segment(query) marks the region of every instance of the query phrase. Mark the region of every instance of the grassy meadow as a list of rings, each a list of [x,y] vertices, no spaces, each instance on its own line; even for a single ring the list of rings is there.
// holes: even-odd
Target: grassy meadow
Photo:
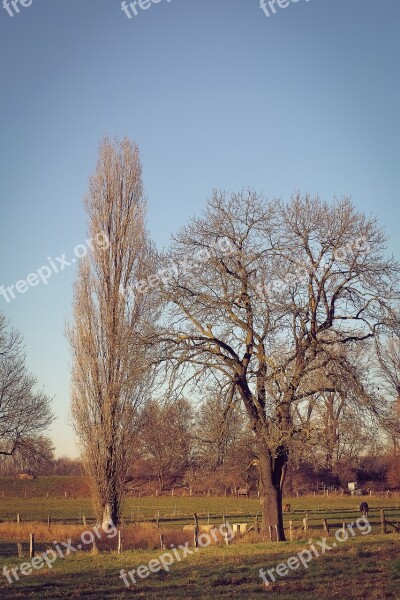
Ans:
[[[132,597],[160,600],[198,599],[211,600],[230,598],[245,599],[302,600],[381,600],[385,599],[400,600],[400,545],[397,535],[365,537],[359,535],[311,562],[308,569],[301,568],[276,581],[267,588],[259,576],[259,568],[270,569],[303,549],[304,545],[300,542],[249,544],[209,547],[172,564],[168,572],[151,573],[146,579],[137,579],[137,583],[128,589],[120,578],[120,569],[128,571],[157,558],[161,551],[139,551],[125,552],[120,555],[113,553],[95,555],[81,553],[56,561],[52,569],[42,570],[11,584],[4,577],[0,577],[0,597],[8,600],[27,599],[37,600],[50,599],[121,599]],[[0,559],[0,571],[6,565],[13,566],[23,562]]]
[[[360,498],[345,496],[307,496],[285,499],[291,506],[291,513],[285,513],[285,526],[293,521],[294,541],[277,544],[266,541],[252,532],[228,546],[221,543],[212,545],[173,563],[168,573],[162,570],[136,582],[128,589],[119,576],[121,569],[132,570],[160,556],[159,541],[162,532],[166,547],[183,545],[188,541],[192,549],[192,534],[181,531],[184,525],[193,523],[193,512],[197,513],[201,525],[221,525],[224,516],[229,523],[252,523],[261,506],[257,498],[159,496],[155,497],[131,497],[126,500],[122,527],[123,551],[118,555],[116,538],[98,546],[99,552],[93,552],[90,547],[56,560],[52,568],[45,567],[9,584],[2,568],[15,568],[27,561],[29,533],[34,532],[39,554],[52,547],[53,542],[71,538],[76,546],[83,531],[92,529],[94,516],[90,499],[86,497],[69,497],[61,493],[47,496],[46,489],[61,490],[73,482],[53,480],[46,485],[45,478],[32,481],[24,481],[21,489],[13,482],[13,489],[0,480],[0,598],[11,599],[121,599],[130,597],[168,599],[269,598],[273,600],[323,600],[400,599],[400,535],[389,525],[385,536],[380,533],[380,510],[384,507],[387,520],[395,524],[400,522],[400,497],[374,496],[367,499],[370,509],[371,534],[363,535],[356,529],[356,535],[312,561],[307,569],[301,567],[266,587],[259,575],[259,569],[268,570],[308,547],[310,539],[317,540],[323,536],[322,519],[327,519],[331,529],[330,544],[334,542],[335,531],[345,523],[355,522],[359,515]],[[15,557],[16,541],[25,541],[23,549],[26,558]],[[310,531],[306,537],[302,528],[302,520],[307,512]],[[16,523],[16,514],[20,513],[20,524]],[[46,521],[51,515],[50,530]],[[76,490],[83,488],[78,480]],[[83,515],[88,525],[83,526]]]
[[[123,520],[129,522],[158,521],[166,526],[180,526],[193,522],[193,512],[197,513],[201,523],[220,524],[224,516],[232,522],[253,522],[257,513],[260,517],[260,504],[257,498],[214,497],[162,496],[160,497],[130,497],[126,499],[123,511]],[[0,498],[0,521],[15,522],[17,513],[22,521],[46,521],[49,515],[53,522],[74,523],[82,522],[84,516],[89,524],[95,521],[92,504],[90,498],[40,497]],[[291,512],[284,515],[286,524],[291,520],[299,527],[307,511],[309,515],[309,524],[311,528],[320,526],[325,517],[333,527],[342,525],[343,520],[354,519],[360,515],[359,510],[360,498],[345,496],[305,496],[297,498],[284,498],[291,506]],[[400,497],[378,497],[366,498],[370,508],[370,519],[374,527],[380,522],[380,508],[386,508],[388,519],[395,522],[400,521]]]

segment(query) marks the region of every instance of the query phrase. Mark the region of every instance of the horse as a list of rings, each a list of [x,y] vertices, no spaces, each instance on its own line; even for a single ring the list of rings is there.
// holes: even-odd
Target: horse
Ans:
[[[237,489],[237,496],[239,499],[239,496],[246,496],[246,498],[249,498],[249,490],[250,486],[246,485],[248,486],[242,487]]]
[[[367,502],[363,501],[365,502],[361,502],[360,506],[360,510],[365,518],[368,518],[369,507]]]

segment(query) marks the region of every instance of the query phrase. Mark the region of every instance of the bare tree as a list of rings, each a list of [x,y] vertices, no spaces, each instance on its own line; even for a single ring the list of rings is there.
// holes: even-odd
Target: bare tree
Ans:
[[[358,344],[356,349],[346,345],[338,347],[335,359],[319,373],[313,373],[314,387],[317,378],[321,377],[321,387],[324,387],[324,380],[328,377],[333,386],[331,391],[323,391],[301,401],[295,406],[294,421],[299,421],[302,434],[300,438],[302,447],[298,454],[308,460],[312,455],[312,462],[327,473],[333,472],[335,465],[341,460],[345,459],[356,463],[375,438],[381,415],[385,413],[385,408],[375,391],[370,372],[370,344]]]
[[[225,387],[215,386],[207,394],[206,398],[199,408],[196,420],[196,428],[197,454],[203,470],[211,472],[224,466],[232,455],[236,455],[239,443],[245,440],[249,443],[247,430],[245,421],[246,417],[239,403],[241,398],[233,397]],[[244,470],[248,465],[243,463],[242,455],[239,459]]]
[[[16,473],[25,472],[37,475],[47,475],[52,473],[54,457],[54,446],[52,442],[48,437],[42,436],[37,437],[26,440],[16,450],[12,456],[3,456],[0,462],[0,473],[5,474],[12,475]]]
[[[163,286],[163,293],[167,306],[168,324],[161,335],[162,351],[173,364],[173,373],[198,385],[213,371],[228,379],[240,395],[257,441],[264,530],[270,527],[274,539],[285,540],[282,510],[282,487],[287,467],[292,439],[298,432],[293,420],[293,411],[298,402],[319,392],[336,390],[336,385],[328,375],[315,381],[313,375],[339,359],[338,346],[356,344],[374,336],[376,326],[385,316],[393,296],[397,267],[395,260],[384,258],[385,236],[375,221],[357,212],[349,200],[335,201],[332,205],[307,197],[295,196],[290,203],[269,202],[254,192],[229,195],[216,192],[209,201],[204,216],[193,220],[179,232],[168,257],[177,267]],[[224,244],[234,251],[224,252]],[[273,386],[274,393],[267,392]]]
[[[139,332],[142,336],[154,320],[151,299],[135,292],[137,282],[146,275],[146,270],[152,251],[145,225],[146,204],[143,193],[139,149],[126,139],[114,145],[106,138],[101,146],[96,172],[91,179],[90,188],[85,204],[90,221],[90,236],[93,241],[92,252],[79,264],[79,273],[74,292],[74,321],[68,332],[73,357],[72,378],[72,414],[75,427],[83,452],[84,464],[91,481],[94,501],[98,517],[106,527],[119,521],[134,444],[134,427],[135,411],[148,395],[151,379],[149,375],[147,350],[139,341]]]
[[[0,314],[0,455],[7,456],[31,456],[40,451],[42,435],[48,428],[54,419],[50,404],[51,400],[44,392],[37,389],[37,380],[27,369],[22,337],[19,333],[10,328],[4,316]]]
[[[396,456],[399,452],[400,441],[400,341],[399,320],[396,325],[383,332],[375,338],[375,345],[377,361],[377,373],[383,385],[384,392],[387,399],[387,413],[384,422],[385,427],[391,438],[393,446],[393,451]]]
[[[176,480],[182,477],[184,472],[190,461],[192,441],[193,412],[190,404],[184,397],[163,402],[153,400],[147,403],[138,420],[138,438],[144,457],[152,459],[160,486],[161,491],[165,490],[166,477],[169,476],[170,480]]]

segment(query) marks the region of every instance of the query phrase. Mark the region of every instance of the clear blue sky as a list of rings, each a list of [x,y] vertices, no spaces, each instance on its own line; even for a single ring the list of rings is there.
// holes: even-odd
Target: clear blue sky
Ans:
[[[167,244],[171,233],[201,209],[213,187],[236,190],[249,185],[270,195],[287,197],[295,190],[317,194],[326,199],[349,194],[361,209],[379,216],[391,237],[391,249],[399,257],[400,130],[399,37],[400,5],[399,0],[300,0],[266,18],[256,0],[162,0],[129,20],[122,11],[120,0],[35,0],[11,18],[0,5],[0,147],[1,157],[0,198],[0,284],[10,286],[47,262],[47,256],[71,255],[76,244],[84,242],[86,225],[82,200],[95,165],[99,141],[105,135],[130,137],[139,144],[143,156],[144,180],[149,202],[148,224],[159,248]],[[0,296],[0,309],[24,335],[29,365],[49,394],[55,396],[54,405],[58,419],[51,432],[59,454],[76,455],[69,419],[69,353],[63,330],[70,313],[74,265],[8,303]]]

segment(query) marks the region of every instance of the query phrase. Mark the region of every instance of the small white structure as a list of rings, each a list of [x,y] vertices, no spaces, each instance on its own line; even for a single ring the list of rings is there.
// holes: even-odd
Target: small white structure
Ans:
[[[357,482],[351,482],[349,483],[348,484],[348,488],[351,494],[351,495],[355,495],[359,496],[362,495],[362,491],[358,486]]]
[[[236,534],[242,534],[246,533],[247,529],[247,523],[234,523],[233,526],[233,532]]]

